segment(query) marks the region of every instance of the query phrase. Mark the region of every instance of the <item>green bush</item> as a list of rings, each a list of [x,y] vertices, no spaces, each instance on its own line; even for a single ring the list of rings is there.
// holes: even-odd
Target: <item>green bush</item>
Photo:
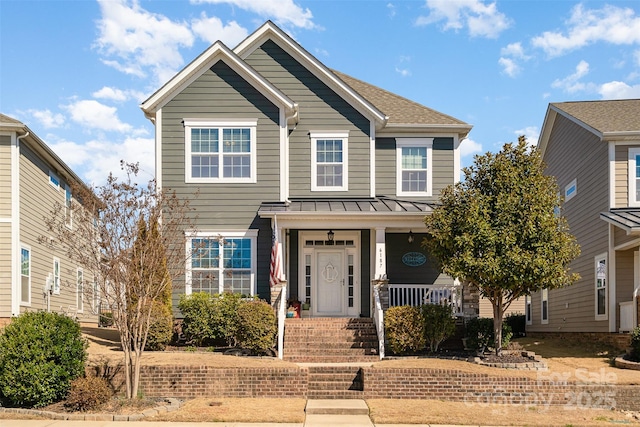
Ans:
[[[171,340],[173,335],[173,317],[170,309],[164,302],[154,302],[154,305],[152,309],[152,318],[144,350],[149,351],[163,351]]]
[[[390,349],[395,354],[401,354],[420,351],[424,348],[425,344],[424,323],[420,308],[409,306],[396,306],[388,309],[384,314],[385,336],[387,337]]]
[[[211,319],[211,326],[214,337],[218,339],[224,339],[229,347],[233,347],[237,346],[238,327],[238,307],[245,302],[242,295],[235,293],[225,292],[222,294],[216,295],[213,300],[214,308]]]
[[[472,318],[467,321],[465,327],[465,338],[467,338],[467,347],[476,351],[482,351],[493,346],[494,345],[495,337],[492,318]],[[502,347],[506,349],[513,335],[511,328],[507,322],[503,321],[502,326]]]
[[[424,323],[424,332],[426,341],[429,345],[431,352],[437,352],[440,344],[455,333],[455,322],[451,305],[430,304],[426,304],[421,307],[421,311]]]
[[[110,400],[113,394],[112,390],[109,385],[106,379],[97,377],[82,377],[74,380],[71,384],[71,388],[69,394],[66,399],[64,404],[65,408],[71,411],[87,411],[96,409]]]
[[[60,400],[66,396],[73,380],[83,375],[85,370],[86,353],[87,343],[82,337],[79,323],[66,316],[55,313],[39,312],[31,312],[17,316],[0,334],[0,393],[12,406],[31,407],[41,407]]]
[[[241,304],[238,308],[237,313],[238,322],[237,327],[238,334],[237,337],[238,345],[243,348],[249,349],[259,354],[265,354],[274,346],[277,329],[276,318],[274,311],[270,305],[263,301],[252,301]]]
[[[636,362],[640,362],[640,326],[637,326],[632,332],[631,337],[630,350],[628,355],[628,359]]]
[[[212,326],[212,320],[215,308],[213,299],[210,294],[203,292],[197,292],[190,295],[182,295],[179,302],[178,306],[184,317],[182,324],[182,331],[187,341],[201,346],[203,343],[212,341],[216,338]]]

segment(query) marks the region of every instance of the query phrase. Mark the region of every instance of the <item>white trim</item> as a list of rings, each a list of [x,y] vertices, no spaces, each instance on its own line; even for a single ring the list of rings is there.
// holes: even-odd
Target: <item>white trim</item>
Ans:
[[[348,131],[310,131],[309,134],[311,146],[311,191],[316,191],[320,192],[327,191],[348,191],[348,155],[349,135]],[[342,186],[317,186],[317,140],[329,139],[342,140]]]
[[[62,186],[62,182],[58,174],[56,174],[53,170],[49,170],[48,179],[49,184],[53,187],[58,191],[60,190]],[[53,182],[55,179],[56,183]]]
[[[289,184],[288,173],[288,128],[286,115],[283,109],[280,109],[279,119],[280,123],[279,159],[279,171],[280,187],[279,192],[281,201],[288,200],[288,188]]]
[[[20,250],[21,246],[20,239],[20,151],[19,140],[16,133],[11,133],[11,265],[13,266],[11,274],[13,283],[11,295],[11,316],[18,316],[20,313],[20,272],[19,268],[20,262]]]
[[[622,251],[635,247],[640,246],[640,238],[637,238],[633,240],[616,246],[614,248],[615,251]]]
[[[609,208],[615,208],[616,206],[615,187],[616,189],[616,172],[615,149],[615,144],[610,142],[609,141],[608,150],[608,161],[609,183],[608,187],[609,197]]]
[[[594,288],[594,310],[595,320],[607,320],[609,311],[610,289],[609,290],[610,282],[609,273],[610,267],[608,264],[608,253],[604,253],[594,257],[594,280],[593,284]],[[598,314],[598,279],[599,281],[598,272],[598,268],[601,262],[604,262],[604,271],[601,273],[605,276],[602,277],[605,294],[605,313],[601,314]]]
[[[163,112],[162,108],[157,111],[154,124],[155,126],[155,173],[157,189],[159,192],[162,188],[163,179],[162,156],[162,112]]]
[[[71,230],[73,227],[73,195],[71,189],[69,185],[65,183],[64,188],[64,198],[65,198],[64,202],[65,226]],[[69,206],[67,206],[67,196],[69,196]],[[68,214],[68,219],[67,217]]]
[[[549,322],[549,289],[545,288],[541,290],[541,324],[548,324]],[[545,301],[546,303],[546,319],[544,316],[544,311],[543,306]]]
[[[640,147],[628,148],[628,166],[627,170],[628,172],[628,206],[633,207],[640,207],[640,200],[636,200],[635,194],[637,190],[636,185],[636,156],[640,154]]]
[[[575,177],[571,182],[564,187],[564,201],[566,202],[570,200],[576,196],[578,190],[577,187],[577,181]]]
[[[61,290],[61,273],[62,271],[60,259],[56,257],[53,257],[52,272],[52,293],[55,295],[59,295]],[[55,275],[56,269],[56,262],[58,266],[58,274],[57,278],[58,280],[56,282],[56,273]]]
[[[32,302],[32,293],[33,271],[33,253],[30,245],[20,243],[20,252],[18,270],[19,281],[18,281],[20,293],[18,298],[21,306],[30,307]],[[22,261],[21,257],[22,253],[22,249],[28,251],[29,257],[29,264],[28,287],[28,300],[24,301],[22,299]]]
[[[257,183],[257,119],[236,119],[238,120],[226,119],[219,120],[211,119],[203,119],[185,118],[183,121],[184,127],[185,143],[184,147],[185,159],[185,183]],[[210,129],[216,129],[219,131],[218,136],[218,177],[192,177],[191,128]],[[250,152],[248,153],[250,157],[250,176],[239,178],[224,178],[223,173],[224,168],[223,161],[224,157],[234,153],[229,153],[225,154],[223,148],[223,131],[226,129],[237,129],[239,128],[246,128],[250,129]]]
[[[258,230],[254,229],[247,230],[231,230],[186,232],[187,237],[186,244],[186,253],[190,261],[185,264],[185,294],[190,295],[192,291],[191,243],[192,239],[214,239],[235,238],[241,238],[250,239],[251,243],[250,293],[252,296],[256,294],[257,286],[256,280],[257,274],[257,244]],[[217,271],[218,293],[224,292],[224,276],[223,278],[224,268],[219,264]],[[223,262],[223,246],[219,247],[219,260]]]
[[[617,306],[616,265],[616,251],[613,249],[615,241],[615,226],[610,223],[608,233],[609,231],[608,260],[607,258],[608,266],[608,289],[609,287],[607,298],[609,298],[608,307],[608,313],[613,313],[609,317],[609,332],[616,332],[617,330],[616,323],[618,316],[616,316],[617,310]]]
[[[370,197],[374,198],[376,195],[376,140],[375,123],[372,121],[370,121],[370,154],[369,158],[370,168],[370,177],[369,175],[370,183]]]
[[[434,138],[396,138],[396,192],[397,196],[408,196],[427,197],[432,196],[433,174],[432,148]],[[402,148],[406,147],[422,147],[426,148],[426,191],[422,192],[403,191],[402,186]]]
[[[533,321],[532,304],[532,299],[530,295],[526,295],[525,298],[525,321],[526,325],[532,325]]]
[[[77,313],[83,313],[84,309],[84,285],[85,285],[83,268],[77,266],[76,273],[76,305]]]

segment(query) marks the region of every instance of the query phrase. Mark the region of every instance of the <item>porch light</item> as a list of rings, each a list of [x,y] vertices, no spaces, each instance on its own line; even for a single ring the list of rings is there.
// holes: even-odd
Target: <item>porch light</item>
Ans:
[[[330,231],[327,234],[327,238],[329,242],[333,242],[334,240],[334,234],[335,234],[332,230],[328,230]]]
[[[409,244],[413,243],[414,239],[414,237],[412,232],[411,229],[409,232],[408,238],[407,240]]]

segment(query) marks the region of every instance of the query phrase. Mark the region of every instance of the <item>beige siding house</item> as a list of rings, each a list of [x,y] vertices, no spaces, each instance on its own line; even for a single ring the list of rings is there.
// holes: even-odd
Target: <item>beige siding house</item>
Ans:
[[[460,158],[459,144],[472,128],[467,123],[328,68],[273,23],[268,21],[233,49],[217,41],[142,104],[142,110],[156,127],[156,174],[159,185],[187,196],[200,191],[194,202],[198,231],[192,246],[205,244],[207,259],[195,258],[185,271],[186,280],[173,297],[198,291],[214,293],[230,291],[270,298],[270,262],[273,234],[281,245],[290,298],[304,303],[309,317],[371,317],[372,282],[379,279],[388,280],[393,303],[424,302],[426,291],[454,285],[454,280],[439,273],[421,244],[424,215],[428,215],[443,188],[459,180]],[[444,291],[433,298],[451,298],[451,294]]]
[[[0,323],[7,323],[10,318],[26,311],[48,310],[67,313],[76,317],[83,322],[97,322],[96,303],[82,292],[89,282],[81,266],[70,261],[61,251],[39,242],[40,236],[47,236],[47,230],[43,220],[51,211],[56,203],[71,203],[72,197],[69,183],[81,181],[67,165],[36,135],[25,124],[0,113]],[[72,217],[68,226],[73,228]]]
[[[555,103],[549,105],[543,125],[539,146],[547,166],[547,172],[556,177],[564,202],[562,209],[581,248],[581,254],[570,267],[582,277],[572,286],[557,290],[545,291],[532,295],[528,300],[528,330],[536,332],[627,332],[638,324],[638,297],[640,282],[640,100],[616,100]]]

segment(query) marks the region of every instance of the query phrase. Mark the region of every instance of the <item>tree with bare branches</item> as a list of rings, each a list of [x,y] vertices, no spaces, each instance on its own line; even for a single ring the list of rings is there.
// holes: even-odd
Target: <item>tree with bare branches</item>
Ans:
[[[189,206],[189,199],[179,198],[175,193],[158,188],[154,179],[143,185],[137,184],[138,164],[121,163],[126,176],[122,181],[110,174],[105,185],[94,188],[72,184],[74,199],[69,212],[69,206],[56,205],[45,222],[53,238],[41,237],[42,242],[58,245],[74,260],[84,267],[86,277],[93,275],[94,286],[83,286],[86,298],[89,292],[98,292],[101,305],[112,311],[114,325],[118,330],[123,351],[127,398],[134,398],[138,393],[140,370],[140,361],[155,314],[158,302],[165,298],[175,279],[184,275],[185,265],[190,259],[186,249],[186,240],[190,237],[184,230],[194,230],[192,210]],[[72,227],[69,227],[69,215],[73,215]]]

